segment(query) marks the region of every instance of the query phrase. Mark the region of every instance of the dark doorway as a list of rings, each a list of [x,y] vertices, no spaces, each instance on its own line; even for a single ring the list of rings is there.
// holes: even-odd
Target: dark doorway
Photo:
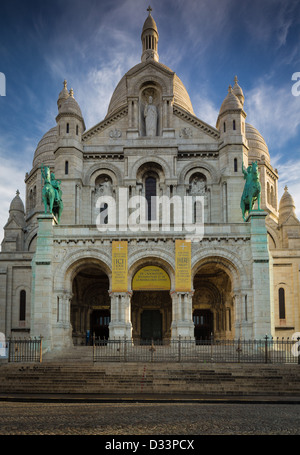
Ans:
[[[158,310],[144,310],[141,316],[141,341],[161,340],[162,338],[162,313]]]
[[[206,340],[210,339],[213,333],[213,313],[209,310],[195,310],[193,313],[193,320],[195,328],[194,331],[194,335],[196,340]]]
[[[104,339],[108,339],[109,337],[109,329],[110,315],[110,311],[108,310],[94,310],[91,315],[90,325],[91,329],[91,336],[95,335],[96,338]]]

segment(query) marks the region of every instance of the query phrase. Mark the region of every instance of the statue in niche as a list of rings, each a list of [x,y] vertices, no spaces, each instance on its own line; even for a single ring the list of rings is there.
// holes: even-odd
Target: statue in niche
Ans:
[[[194,177],[190,185],[190,194],[197,195],[205,195],[206,191],[206,185],[205,180],[196,176],[197,177]]]
[[[113,194],[113,190],[111,181],[106,177],[104,181],[101,183],[99,185],[96,192],[97,194],[97,196],[112,196]]]
[[[144,112],[145,122],[146,132],[146,136],[151,137],[153,137],[157,135],[157,109],[155,105],[153,104],[153,100],[152,96],[149,96],[148,103],[145,107]]]

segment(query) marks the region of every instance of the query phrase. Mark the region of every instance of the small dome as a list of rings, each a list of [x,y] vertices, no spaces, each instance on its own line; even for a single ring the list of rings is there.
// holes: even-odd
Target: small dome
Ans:
[[[267,145],[263,137],[256,128],[246,122],[245,129],[246,137],[248,141],[249,150],[248,153],[248,162],[256,161],[260,161],[264,158],[270,164],[270,157]]]
[[[296,218],[295,208],[295,204],[293,198],[288,191],[288,187],[286,185],[284,189],[285,191],[281,198],[279,206],[279,223],[281,224],[291,215],[295,216]]]
[[[149,14],[145,21],[142,31],[142,35],[146,30],[152,29],[150,30],[154,30],[157,34],[158,32],[157,26],[151,14],[151,11],[149,11]]]
[[[235,94],[234,94],[231,86],[229,86],[228,93],[222,104],[220,109],[219,116],[228,111],[235,110],[242,110],[243,108],[242,104],[241,103]]]
[[[232,90],[233,94],[238,98],[242,106],[244,105],[244,96],[243,91],[239,85],[238,84],[238,80],[236,75],[235,77],[235,82],[234,86]]]
[[[17,190],[16,195],[11,202],[9,212],[20,212],[23,214],[25,213],[24,206],[24,205],[19,195],[19,190]]]
[[[82,118],[82,113],[80,108],[77,102],[74,97],[73,93],[73,89],[71,89],[69,93],[69,97],[64,100],[63,100],[59,109],[59,114],[74,114]]]
[[[33,167],[37,164],[45,163],[49,162],[49,158],[52,161],[54,158],[53,153],[54,153],[57,141],[57,126],[52,128],[42,137],[42,138],[39,142],[37,147],[35,153],[33,161]]]

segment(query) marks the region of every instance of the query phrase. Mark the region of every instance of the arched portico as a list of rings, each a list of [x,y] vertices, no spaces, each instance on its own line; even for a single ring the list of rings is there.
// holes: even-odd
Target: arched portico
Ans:
[[[172,301],[170,293],[173,272],[173,268],[164,259],[157,257],[146,257],[135,262],[130,269],[130,285],[132,290],[131,305],[132,336],[134,341],[145,343],[154,340],[167,340],[171,338],[172,308]]]
[[[216,251],[214,256],[204,251],[195,258],[193,262],[192,271],[194,292],[192,306],[195,335],[195,339],[231,339],[242,336],[247,337],[251,337],[250,333],[252,329],[251,316],[251,301],[252,297],[247,274],[246,269],[240,259],[235,257],[233,253],[225,250]]]

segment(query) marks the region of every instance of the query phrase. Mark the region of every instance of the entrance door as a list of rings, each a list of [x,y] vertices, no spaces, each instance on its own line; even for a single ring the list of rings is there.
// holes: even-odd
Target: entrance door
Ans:
[[[209,310],[195,310],[193,313],[193,319],[195,328],[194,331],[194,335],[196,340],[201,340],[210,339],[213,332],[213,315],[211,311]]]
[[[108,310],[94,310],[91,315],[90,328],[91,326],[91,333],[92,337],[95,333],[96,338],[104,339],[108,339],[109,337],[109,329],[110,315],[110,311]]]
[[[158,310],[144,310],[141,316],[141,338],[143,341],[160,340],[162,339],[162,313]]]

